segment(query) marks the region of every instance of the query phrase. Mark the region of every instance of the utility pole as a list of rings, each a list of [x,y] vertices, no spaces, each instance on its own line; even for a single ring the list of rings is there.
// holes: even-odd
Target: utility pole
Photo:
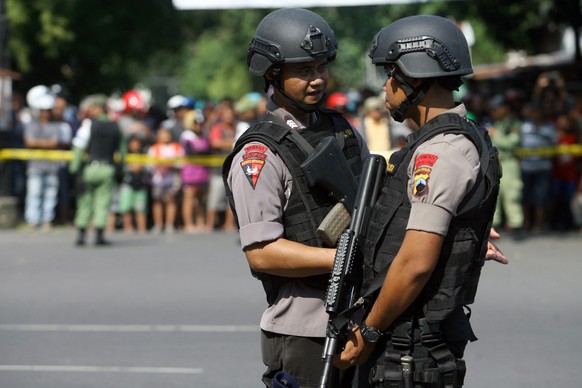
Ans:
[[[10,148],[10,133],[12,129],[12,79],[13,73],[10,69],[10,54],[8,44],[8,21],[5,0],[0,0],[0,149],[6,148]],[[0,197],[11,195],[11,178],[9,161],[0,159]]]
[[[6,114],[11,111],[11,87],[10,54],[8,44],[8,18],[7,16],[5,0],[0,0],[0,131],[7,131],[11,126],[11,114]],[[9,106],[5,105],[9,102]]]

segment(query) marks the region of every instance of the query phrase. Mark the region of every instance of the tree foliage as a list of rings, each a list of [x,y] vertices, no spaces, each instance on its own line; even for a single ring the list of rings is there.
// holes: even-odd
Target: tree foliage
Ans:
[[[126,0],[122,2],[106,2],[98,0],[26,0],[6,0],[9,23],[9,41],[14,69],[22,73],[24,81],[18,86],[24,90],[36,84],[66,83],[77,97],[89,93],[129,89],[138,82],[157,87],[166,82],[166,92],[178,92],[205,99],[237,98],[251,90],[262,90],[263,80],[249,76],[246,65],[247,48],[259,22],[271,9],[182,11],[175,10],[170,0]],[[581,26],[580,0],[475,0],[471,1],[437,1],[422,3],[348,7],[315,8],[329,23],[336,32],[340,48],[336,62],[331,66],[332,86],[339,89],[364,87],[370,66],[367,56],[371,40],[376,32],[398,18],[415,14],[434,14],[470,22],[477,38],[471,52],[474,64],[503,61],[506,50],[520,49],[532,54],[550,49],[546,37],[562,30],[566,25]]]
[[[77,1],[73,0],[30,0],[26,2],[15,0],[6,2],[9,22],[9,42],[15,69],[23,74],[23,87],[29,87],[36,84],[66,83],[74,91],[79,93],[108,92],[115,88],[127,88],[146,71],[150,60],[164,52],[171,58],[182,45],[180,23],[174,23],[178,18],[178,12],[172,6],[170,1],[146,0],[127,0],[121,3],[92,0]]]

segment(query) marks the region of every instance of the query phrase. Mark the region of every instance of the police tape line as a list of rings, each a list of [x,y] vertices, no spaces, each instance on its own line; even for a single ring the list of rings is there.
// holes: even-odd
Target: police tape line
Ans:
[[[179,158],[167,159],[152,157],[145,154],[126,154],[126,163],[149,165],[156,165],[181,166],[185,164],[192,164],[210,167],[217,167],[222,166],[226,155],[202,155],[190,156]],[[27,149],[0,149],[0,161],[5,160],[39,160],[62,161],[70,161],[72,158],[72,152],[68,150],[49,150]],[[515,155],[520,158],[535,156],[546,157],[551,157],[568,155],[573,156],[582,156],[582,144],[571,144],[569,145],[560,145],[549,147],[525,148],[520,148],[516,150]],[[392,153],[387,153],[388,157]]]
[[[125,162],[133,164],[154,165],[166,165],[179,167],[186,164],[192,164],[210,167],[218,167],[222,165],[226,156],[222,155],[204,155],[190,156],[178,158],[166,159],[152,157],[145,154],[133,154],[126,154]],[[0,149],[0,161],[5,160],[38,160],[61,161],[71,161],[73,155],[71,151],[65,150],[49,150],[27,149]]]
[[[572,156],[582,156],[582,144],[563,144],[559,145],[550,147],[524,148],[520,148],[516,150],[516,156],[520,158],[534,156],[548,157],[563,156],[567,155]]]

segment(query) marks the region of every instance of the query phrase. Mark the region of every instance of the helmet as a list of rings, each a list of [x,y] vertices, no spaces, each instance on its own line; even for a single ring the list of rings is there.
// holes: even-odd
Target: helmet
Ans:
[[[175,95],[168,100],[167,104],[167,108],[172,110],[177,109],[183,107],[187,108],[194,109],[195,103],[194,105],[194,101],[192,98],[181,95]]]
[[[26,101],[28,106],[33,109],[42,110],[49,110],[54,108],[55,102],[55,95],[51,92],[50,88],[44,85],[38,85],[28,90],[26,97]]]
[[[149,107],[141,93],[136,90],[131,90],[123,94],[122,98],[125,104],[124,112],[126,113],[132,111],[139,111],[144,113],[148,111]]]
[[[346,94],[342,92],[335,92],[331,94],[330,94],[327,99],[325,105],[328,108],[336,109],[342,107],[346,107],[350,104],[350,100],[347,94]]]
[[[244,112],[256,109],[259,105],[262,98],[262,94],[255,92],[249,92],[241,97],[234,105],[235,111],[238,113]]]
[[[117,114],[123,112],[125,108],[126,104],[124,100],[119,92],[114,92],[108,97],[107,102],[107,108],[109,111]]]
[[[87,96],[83,99],[79,105],[79,109],[83,112],[92,107],[100,107],[106,110],[107,106],[108,97],[103,94],[94,94]]]
[[[430,15],[418,15],[397,20],[380,31],[374,38],[369,55],[373,64],[379,65],[396,64],[405,75],[414,78],[429,78],[467,75],[473,73],[468,45],[462,31],[451,21],[442,17]]]
[[[311,11],[304,9],[281,9],[268,14],[260,23],[250,44],[247,56],[247,63],[252,74],[259,76],[263,75],[273,65],[279,66],[285,63],[311,62],[326,57],[330,62],[335,59],[337,48],[337,43],[334,32],[323,18]]]

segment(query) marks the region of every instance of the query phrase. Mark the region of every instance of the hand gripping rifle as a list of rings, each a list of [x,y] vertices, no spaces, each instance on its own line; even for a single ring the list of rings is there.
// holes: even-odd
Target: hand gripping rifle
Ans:
[[[359,296],[363,273],[363,254],[361,245],[366,233],[370,215],[382,186],[386,170],[386,160],[380,155],[372,154],[365,162],[353,209],[349,228],[342,233],[338,241],[334,264],[327,291],[325,305],[329,317],[325,344],[322,358],[325,364],[320,383],[320,388],[327,388],[330,381],[333,357],[343,346],[351,328],[351,316],[357,307],[356,302]]]

